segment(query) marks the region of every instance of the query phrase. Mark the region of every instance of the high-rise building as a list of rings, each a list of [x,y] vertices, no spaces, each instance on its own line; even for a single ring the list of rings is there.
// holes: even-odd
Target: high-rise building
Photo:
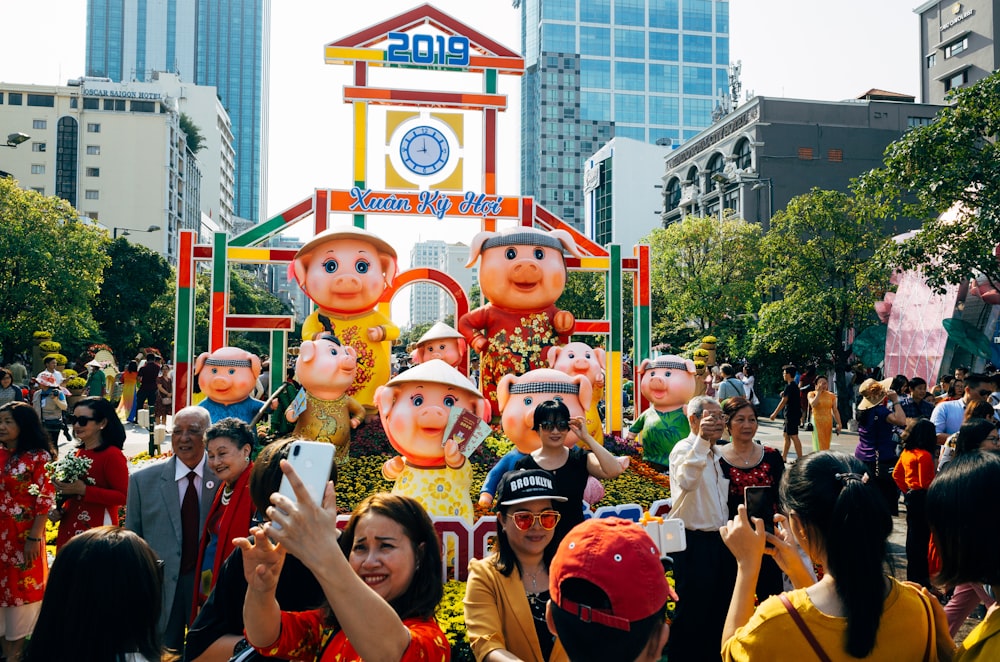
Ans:
[[[466,269],[465,265],[469,258],[469,247],[461,243],[449,244],[439,240],[417,242],[410,251],[410,268],[425,267],[444,272],[456,280],[467,294],[476,280],[477,268]],[[416,283],[411,286],[410,298],[409,323],[413,325],[443,321],[447,316],[455,314],[455,307],[450,295],[440,287],[429,283]]]
[[[966,2],[931,0],[913,10],[919,15],[920,43],[921,100],[925,103],[943,104],[948,93],[954,89],[964,87],[988,76],[1000,67],[1000,53],[996,48],[998,5],[996,0],[973,0]]]
[[[661,144],[678,144],[710,125],[717,98],[729,89],[729,2],[725,0],[514,0],[522,12],[522,47],[526,69],[522,82],[522,195],[529,195],[580,230],[584,221],[582,189],[584,161],[614,136]]]
[[[88,0],[86,36],[86,76],[110,78],[114,82],[147,81],[157,72],[177,73],[183,81],[215,87],[232,121],[233,141],[236,153],[236,176],[234,196],[234,215],[257,223],[266,200],[266,129],[269,62],[268,29],[271,0],[163,0],[156,2],[141,0]],[[205,134],[216,127],[199,127]]]

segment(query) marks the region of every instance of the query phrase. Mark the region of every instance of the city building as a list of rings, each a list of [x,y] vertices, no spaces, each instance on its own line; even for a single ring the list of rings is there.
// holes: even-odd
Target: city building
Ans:
[[[654,228],[660,227],[663,201],[661,176],[664,160],[672,148],[616,136],[586,161],[584,169],[585,233],[601,246],[613,243],[622,246],[626,253]]]
[[[147,2],[143,0],[88,0],[86,35],[86,75],[93,77],[104,77],[116,82],[149,81],[159,72],[173,72],[186,82],[215,88],[232,121],[231,128],[235,153],[234,215],[256,224],[266,206],[267,110],[269,63],[270,0],[169,0],[165,2]],[[205,172],[208,178],[215,178],[215,172]],[[211,127],[202,126],[206,135]]]
[[[469,247],[461,243],[448,244],[440,240],[431,240],[415,243],[410,253],[410,268],[432,268],[443,272],[455,279],[468,295],[473,284],[477,282],[478,269],[474,267],[467,270],[465,266],[469,258]],[[415,283],[410,288],[409,325],[413,325],[443,321],[449,315],[455,315],[454,301],[448,293],[436,285],[428,283]]]
[[[22,145],[3,154],[3,169],[20,182],[22,187],[65,199],[83,214],[117,235],[128,234],[129,240],[161,253],[174,264],[177,258],[177,231],[201,228],[202,168],[190,148],[180,121],[181,91],[166,92],[157,82],[120,84],[84,78],[63,86],[0,84],[0,124],[30,136]],[[195,86],[186,86],[187,94],[214,99],[214,90],[194,90]],[[232,152],[232,147],[223,139],[216,145],[220,155]],[[219,123],[229,122],[221,106],[214,105]],[[226,207],[216,201],[214,207]]]
[[[531,196],[564,220],[582,231],[585,215],[580,193],[584,161],[614,136],[651,143],[676,144],[684,142],[712,123],[712,113],[720,95],[729,89],[729,2],[714,0],[514,0],[522,13],[522,48],[526,70],[522,80],[522,195]]]
[[[269,264],[265,266],[268,289],[283,302],[290,307],[297,323],[301,324],[312,311],[311,302],[294,278],[290,277],[287,264]],[[297,250],[303,246],[302,241],[290,236],[277,235],[271,238],[268,244],[271,248]]]
[[[883,150],[910,129],[930,122],[941,106],[915,103],[913,97],[873,89],[857,99],[837,102],[763,97],[755,97],[719,120],[666,157],[663,179],[663,226],[681,220],[685,215],[717,216],[724,208],[747,220],[760,223],[766,231],[775,212],[786,207],[791,199],[814,188],[847,191],[851,179],[883,164]]]
[[[946,96],[954,89],[964,87],[988,76],[1000,67],[1000,53],[996,48],[998,4],[995,0],[974,0],[967,2],[931,0],[913,10],[919,16],[920,36],[920,54],[921,100],[926,103],[944,104]]]

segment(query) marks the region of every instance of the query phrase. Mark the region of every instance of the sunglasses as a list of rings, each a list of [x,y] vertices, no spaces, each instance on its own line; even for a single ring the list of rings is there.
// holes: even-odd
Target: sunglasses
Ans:
[[[537,523],[546,531],[554,529],[562,515],[556,511],[551,510],[547,510],[537,514],[526,511],[520,511],[510,514],[510,518],[513,522],[516,528],[522,531],[529,531],[537,520]]]
[[[987,397],[988,396],[993,392],[991,389],[985,388],[979,388],[978,391],[979,396],[983,397]]]
[[[88,425],[90,423],[99,420],[95,417],[82,416],[74,415],[68,415],[67,418],[67,422],[72,425],[78,424],[82,426]]]
[[[545,431],[550,431],[554,429],[561,431],[569,431],[569,421],[546,421],[538,424],[538,429]]]

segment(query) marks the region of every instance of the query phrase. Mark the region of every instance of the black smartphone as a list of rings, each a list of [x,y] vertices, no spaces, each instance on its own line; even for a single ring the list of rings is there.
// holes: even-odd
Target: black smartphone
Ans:
[[[756,517],[762,519],[765,524],[765,530],[769,533],[774,533],[774,515],[775,513],[772,488],[766,487],[749,486],[744,488],[745,504],[747,511],[748,517],[752,518]]]

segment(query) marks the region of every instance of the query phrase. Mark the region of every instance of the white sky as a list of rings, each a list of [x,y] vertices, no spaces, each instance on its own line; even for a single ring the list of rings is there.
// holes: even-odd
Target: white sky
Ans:
[[[918,21],[912,10],[917,0],[844,0],[834,3],[788,0],[731,0],[730,5],[731,59],[742,60],[744,90],[761,95],[830,100],[853,98],[873,87],[919,96]],[[421,4],[414,0],[384,0],[357,3],[344,0],[272,0],[268,202],[268,218],[311,195],[314,188],[348,188],[353,180],[348,155],[352,145],[351,117],[340,91],[350,80],[350,68],[324,64],[323,45]],[[13,83],[60,84],[84,74],[86,0],[7,0],[3,11],[4,35],[0,42],[0,80]],[[506,0],[435,0],[432,4],[515,51],[520,51],[519,12]],[[420,239],[468,240],[478,229],[477,223],[377,220],[369,223],[374,232],[391,237],[405,267],[412,243]],[[498,193],[519,194],[519,86],[515,77],[502,77],[500,91],[509,95],[510,109],[501,115]],[[405,86],[399,77],[413,74],[396,70],[386,85]]]

